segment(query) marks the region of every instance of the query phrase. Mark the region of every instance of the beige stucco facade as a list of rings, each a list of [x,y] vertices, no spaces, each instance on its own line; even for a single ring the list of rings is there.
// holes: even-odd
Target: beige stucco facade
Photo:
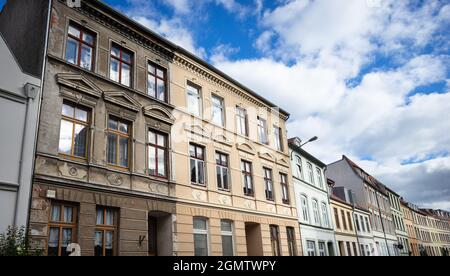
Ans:
[[[336,241],[337,243],[340,256],[361,256],[360,251],[360,246],[358,241],[357,234],[355,227],[353,215],[353,210],[352,206],[343,201],[336,198],[337,197],[332,196],[331,201],[332,215],[335,228]]]
[[[60,228],[58,254],[65,250],[65,243],[76,243],[80,245],[82,255],[94,255],[101,246],[104,254],[125,255],[195,255],[194,218],[207,220],[207,255],[223,255],[223,236],[222,221],[231,222],[231,228],[233,255],[251,255],[264,256],[302,254],[295,199],[282,199],[281,174],[285,175],[288,195],[294,196],[287,143],[285,123],[289,115],[245,87],[176,46],[127,19],[98,1],[82,1],[81,9],[70,9],[63,1],[53,1],[41,120],[39,130],[30,224],[33,238],[48,255],[50,245],[56,242],[55,230]],[[88,112],[86,143],[86,156],[81,158],[63,154],[59,150],[63,116],[61,111],[67,103]],[[71,23],[92,34],[95,38],[91,71],[66,61],[68,30]],[[128,123],[128,147],[117,154],[127,155],[127,166],[114,166],[108,159],[111,118]],[[131,77],[129,86],[111,80],[111,45],[117,45],[131,54]],[[164,159],[165,176],[154,177],[149,172],[149,130],[167,137]],[[157,66],[166,72],[166,100],[158,100],[148,95],[148,64]],[[201,173],[205,180],[199,185],[193,183],[190,150],[192,143],[204,149],[204,167]],[[216,153],[228,156],[228,189],[218,189],[216,170]],[[242,160],[251,163],[254,195],[245,196],[241,165]],[[194,116],[188,107],[188,85],[195,85],[200,91],[200,114]],[[212,122],[212,94],[222,99],[224,126]],[[237,134],[236,110],[238,106],[246,109],[248,135]],[[268,143],[259,143],[258,118],[263,118],[266,123]],[[74,221],[54,221],[54,214],[69,207]],[[272,174],[272,198],[268,199],[265,188],[264,169]],[[107,225],[99,224],[99,212],[113,213],[114,220]],[[114,233],[112,252],[109,240],[103,240],[108,246],[99,245],[95,237]],[[276,146],[274,129],[279,129],[281,147]]]

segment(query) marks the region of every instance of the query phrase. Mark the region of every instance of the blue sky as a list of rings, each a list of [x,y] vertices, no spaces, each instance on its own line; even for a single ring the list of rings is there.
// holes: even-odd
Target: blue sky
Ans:
[[[407,199],[425,207],[450,209],[450,122],[449,118],[450,102],[450,44],[450,6],[446,0],[315,0],[246,0],[106,0],[106,2],[141,23],[201,57],[291,113],[287,134],[305,139],[317,135],[320,139],[306,148],[325,162],[334,162],[345,154]]]

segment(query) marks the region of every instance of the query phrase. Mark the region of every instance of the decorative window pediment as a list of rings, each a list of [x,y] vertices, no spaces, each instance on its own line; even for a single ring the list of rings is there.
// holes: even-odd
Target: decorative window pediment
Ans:
[[[232,147],[232,143],[230,139],[225,135],[221,134],[217,134],[219,135],[215,135],[213,138],[214,141],[225,145],[231,147]]]
[[[259,151],[258,156],[261,158],[271,162],[275,162],[275,156],[268,152],[260,152]]]
[[[238,143],[237,146],[238,150],[254,155],[256,154],[256,150],[254,146],[249,143]]]
[[[57,79],[57,83],[63,86],[68,87],[75,90],[75,91],[82,92],[88,94],[97,98],[100,98],[102,95],[102,90],[86,77],[84,75],[76,74],[57,74],[56,79]]]
[[[276,163],[280,165],[288,168],[289,166],[289,161],[285,160],[287,159],[281,158],[279,159],[278,160],[277,158]]]
[[[203,137],[208,138],[211,136],[209,130],[205,127],[199,124],[187,124],[186,122],[185,126],[185,130],[191,132],[191,133],[199,135]]]
[[[141,104],[126,93],[121,91],[116,91],[118,92],[104,92],[104,97],[105,101],[115,104],[133,111],[138,112],[141,108]]]
[[[151,105],[143,108],[143,111],[146,116],[152,117],[159,120],[167,123],[173,125],[175,121],[175,118],[169,110],[165,108],[158,105]]]

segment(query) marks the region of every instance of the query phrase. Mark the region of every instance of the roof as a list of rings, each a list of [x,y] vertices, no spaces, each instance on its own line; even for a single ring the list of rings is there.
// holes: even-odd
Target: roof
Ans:
[[[115,17],[123,21],[137,29],[152,37],[156,39],[167,47],[174,51],[182,54],[193,60],[203,66],[207,68],[213,72],[219,75],[228,81],[242,89],[265,104],[271,107],[275,107],[279,108],[279,112],[284,115],[288,117],[291,115],[288,112],[282,109],[257,93],[252,90],[231,77],[225,73],[189,51],[175,44],[169,40],[160,35],[132,19],[123,14],[102,1],[96,0],[85,0],[88,2],[106,11]]]
[[[358,176],[359,178],[360,176],[358,170],[363,172],[363,173],[367,175],[367,180],[366,178],[362,179],[365,181],[374,188],[385,195],[387,195],[386,191],[387,187],[371,175],[368,173],[358,165],[347,157],[348,156],[343,155],[343,160],[345,160],[353,169]]]
[[[338,202],[346,205],[352,208],[353,208],[353,205],[350,203],[341,198],[334,194],[331,194],[330,198]],[[356,204],[355,205],[355,209],[366,212],[370,212],[369,210],[362,207]]]
[[[311,154],[299,147],[294,144],[293,141],[296,138],[291,138],[289,139],[288,140],[288,144],[291,149],[295,151],[309,160],[314,162],[315,164],[320,166],[323,168],[327,167],[326,166],[323,162],[318,159]]]

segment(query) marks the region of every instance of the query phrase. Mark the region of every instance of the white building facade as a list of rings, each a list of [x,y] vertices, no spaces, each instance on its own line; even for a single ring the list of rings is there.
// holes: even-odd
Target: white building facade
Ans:
[[[326,165],[299,147],[301,141],[297,138],[289,140],[294,183],[295,197],[297,205],[302,243],[303,256],[334,256],[338,255],[333,227],[333,222],[331,218],[331,213],[330,202],[327,183],[324,172]]]

